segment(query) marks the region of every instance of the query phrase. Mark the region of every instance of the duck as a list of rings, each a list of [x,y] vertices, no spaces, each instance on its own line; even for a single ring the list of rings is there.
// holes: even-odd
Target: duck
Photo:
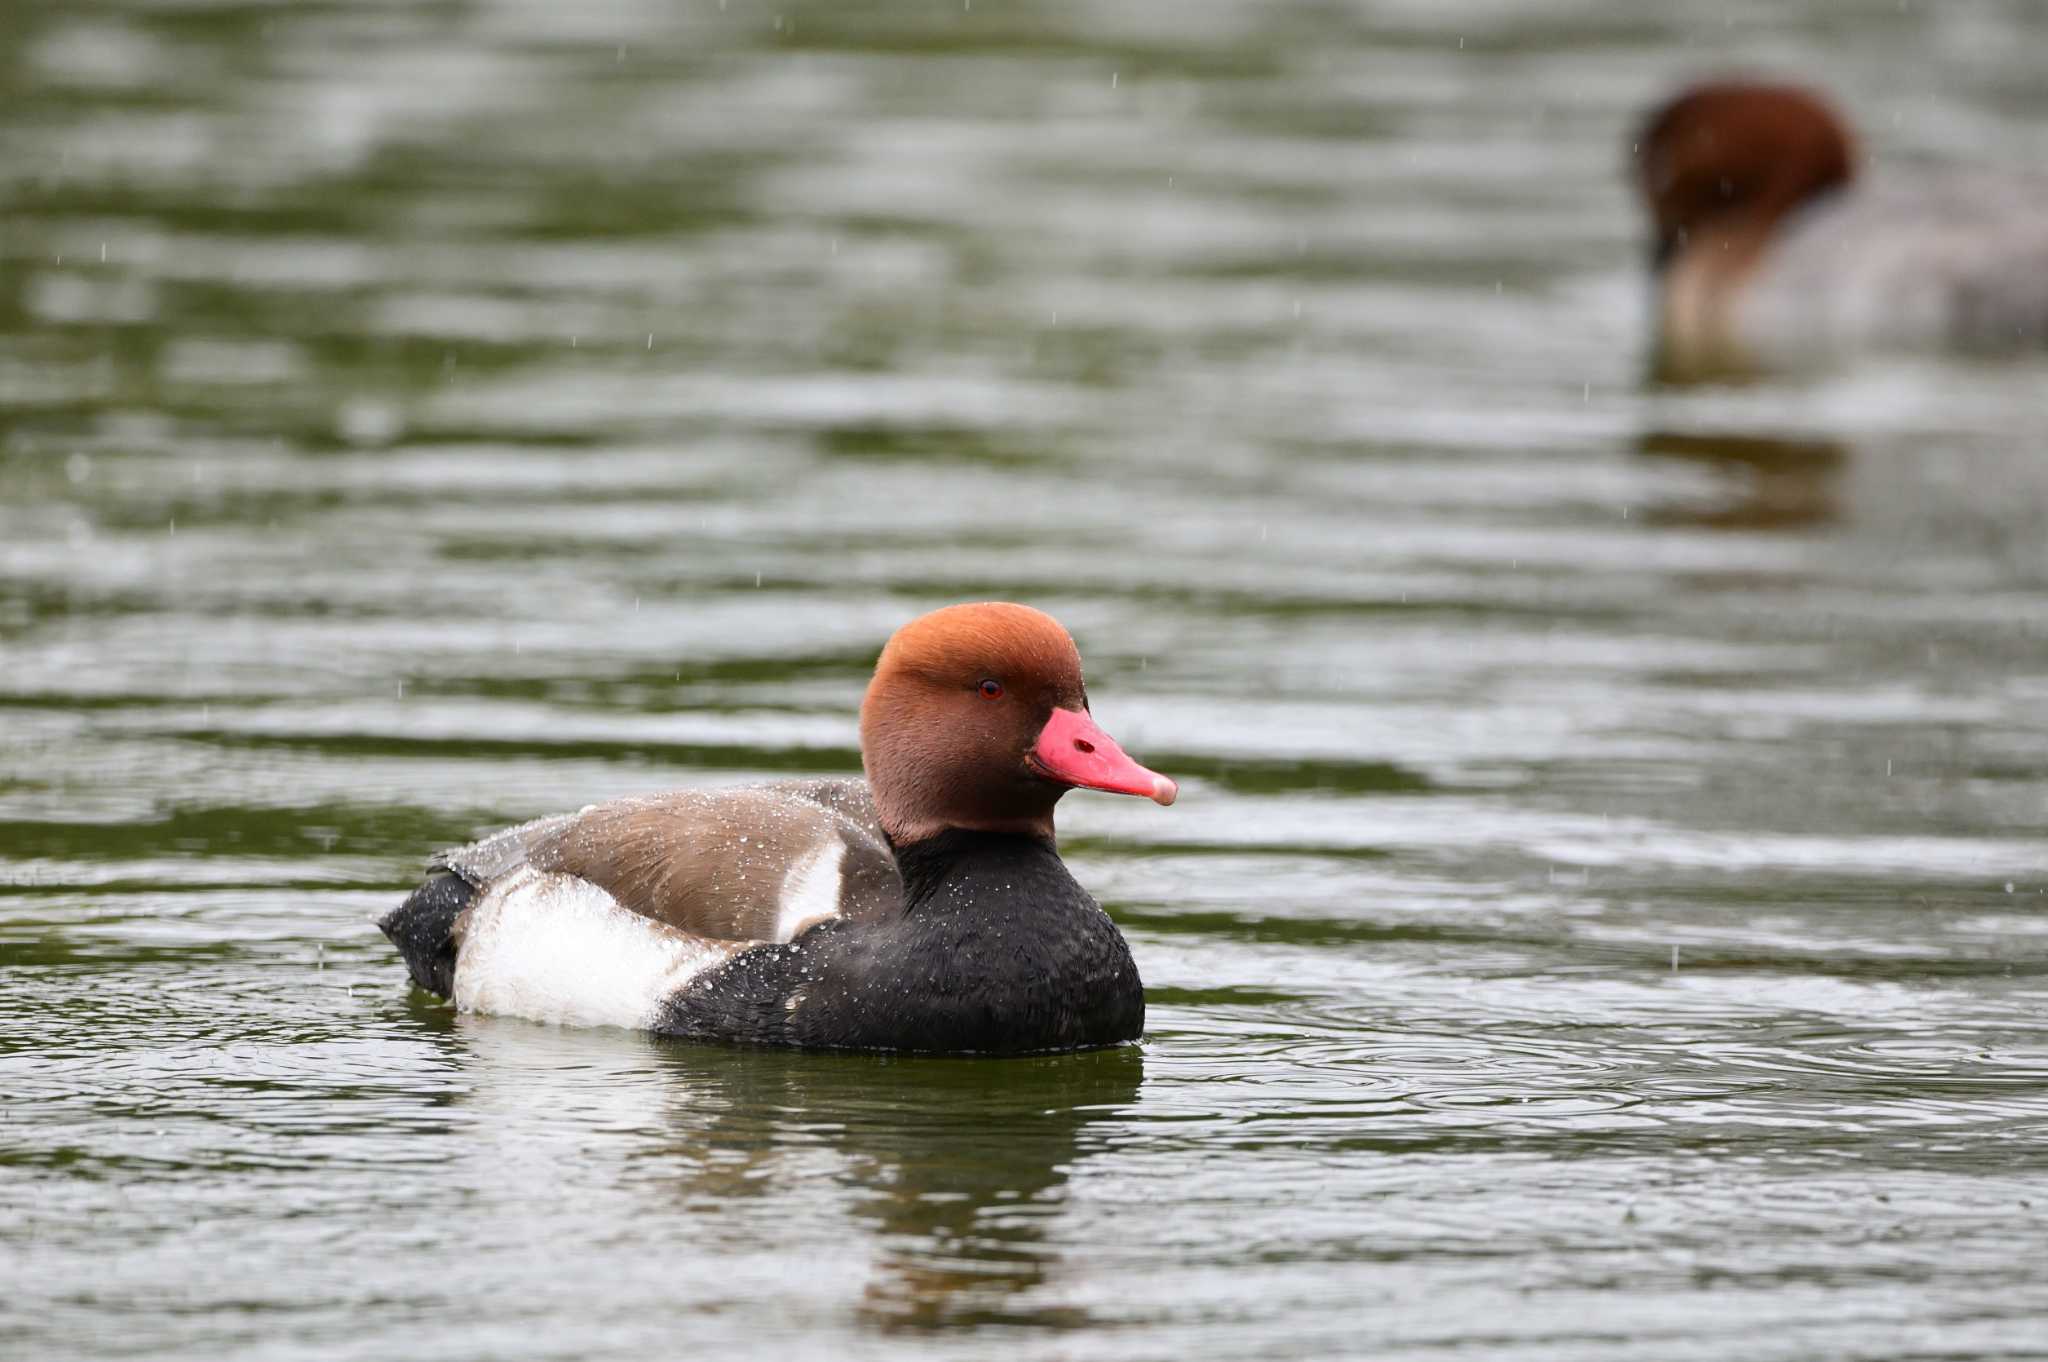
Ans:
[[[1869,352],[2014,354],[2048,348],[2048,191],[1987,174],[1934,174],[1912,183],[1866,185],[1858,145],[1846,119],[1820,94],[1796,85],[1737,79],[1708,82],[1686,89],[1651,112],[1634,140],[1632,175],[1651,224],[1657,322],[1654,367],[1661,377],[1681,379],[1821,368]]]
[[[615,1026],[695,1040],[784,1048],[962,1054],[1024,1054],[1111,1047],[1143,1036],[1146,996],[1128,945],[1112,919],[1068,871],[1056,848],[1054,806],[1072,788],[1138,796],[1171,806],[1177,783],[1135,762],[1092,718],[1077,645],[1053,617],[1020,603],[986,602],[942,607],[899,628],[883,646],[858,714],[864,779],[814,779],[624,797],[520,824],[432,857],[422,884],[378,922],[418,987],[452,1002],[458,1011],[574,1026]]]

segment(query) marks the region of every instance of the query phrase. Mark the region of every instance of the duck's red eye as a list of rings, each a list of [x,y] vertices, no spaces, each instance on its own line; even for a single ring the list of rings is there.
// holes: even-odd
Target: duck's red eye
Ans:
[[[992,700],[1000,698],[1004,692],[1003,686],[999,681],[992,679],[984,679],[979,683],[978,690],[983,697]]]

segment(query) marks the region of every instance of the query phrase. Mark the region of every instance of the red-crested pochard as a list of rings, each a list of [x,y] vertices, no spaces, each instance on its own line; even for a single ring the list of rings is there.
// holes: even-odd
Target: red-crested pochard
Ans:
[[[865,781],[816,781],[626,798],[518,826],[435,858],[428,880],[378,924],[402,952],[414,982],[468,1010],[564,1024],[614,1025],[727,1042],[814,1048],[994,1053],[1042,1052],[1132,1042],[1143,1032],[1145,994],[1127,946],[1113,922],[1068,873],[1054,846],[1054,805],[1072,787],[1175,800],[1176,784],[1132,761],[1091,719],[1076,646],[1055,619],[1020,604],[986,603],[943,608],[904,625],[884,646],[860,712]]]
[[[1660,371],[1671,378],[1807,367],[1863,351],[2010,353],[2048,344],[2048,190],[1988,176],[1943,175],[1894,186],[1867,186],[1858,179],[1858,152],[1843,119],[1818,95],[1793,86],[1731,81],[1693,87],[1661,107],[1646,122],[1634,143],[1634,175],[1653,225]]]

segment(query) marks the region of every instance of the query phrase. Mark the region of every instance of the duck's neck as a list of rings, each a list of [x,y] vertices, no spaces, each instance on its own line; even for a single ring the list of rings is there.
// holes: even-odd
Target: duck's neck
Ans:
[[[1751,217],[1701,230],[1660,267],[1661,317],[1655,366],[1660,377],[1679,380],[1745,372],[1752,366],[1743,348],[1737,316],[1742,291],[1758,268],[1770,244],[1772,221]]]
[[[950,827],[934,835],[894,846],[908,914],[968,909],[979,899],[1042,900],[1044,889],[1077,887],[1068,874],[1051,837]]]

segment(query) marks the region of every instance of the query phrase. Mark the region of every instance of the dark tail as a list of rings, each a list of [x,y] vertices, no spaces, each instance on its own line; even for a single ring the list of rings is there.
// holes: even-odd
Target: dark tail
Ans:
[[[454,872],[440,871],[432,875],[404,901],[376,924],[401,952],[413,980],[420,987],[445,998],[452,996],[457,947],[452,935],[455,919],[470,905],[478,890]]]

